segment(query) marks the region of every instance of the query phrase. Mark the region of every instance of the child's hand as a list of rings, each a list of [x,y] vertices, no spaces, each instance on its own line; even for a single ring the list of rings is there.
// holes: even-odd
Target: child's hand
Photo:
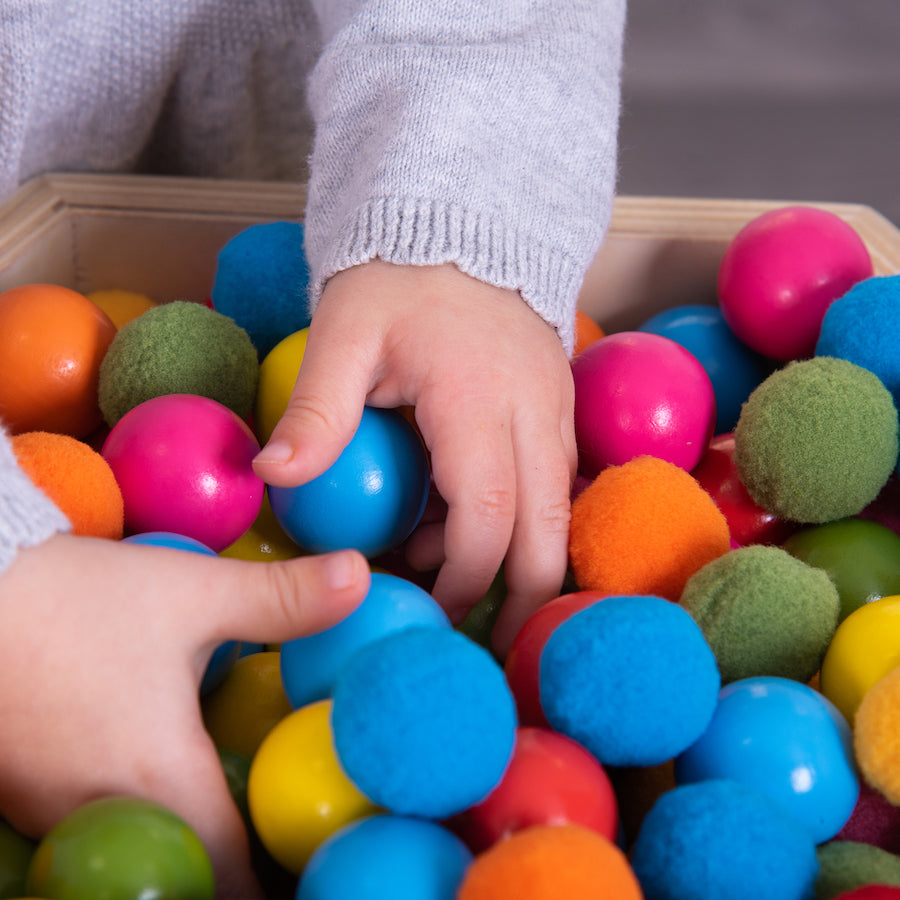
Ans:
[[[409,544],[410,561],[418,568],[441,566],[433,594],[457,623],[485,593],[504,559],[508,597],[494,633],[494,645],[503,654],[528,615],[559,592],[566,572],[570,489],[576,461],[571,370],[558,336],[516,293],[479,282],[452,266],[404,267],[377,261],[341,272],[329,281],[312,321],[307,347],[290,406],[254,465],[266,482],[285,487],[305,482],[326,470],[353,436],[365,404],[386,407],[415,405],[416,420],[431,453],[435,486],[447,504],[446,522],[420,528]]]
[[[250,868],[247,837],[239,814],[231,799],[216,749],[202,725],[198,686],[214,648],[227,639],[275,643],[328,627],[353,610],[368,589],[368,568],[359,553],[346,553],[269,563],[244,562],[167,549],[61,535],[21,552],[0,579],[2,677],[0,681],[0,815],[27,835],[38,837],[74,808],[99,795],[124,794],[155,800],[185,818],[203,839],[216,869],[218,896],[250,898],[260,894]]]

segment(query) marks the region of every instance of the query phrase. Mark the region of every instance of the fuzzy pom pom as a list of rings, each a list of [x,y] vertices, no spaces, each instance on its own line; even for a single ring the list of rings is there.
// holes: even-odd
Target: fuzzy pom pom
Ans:
[[[285,337],[308,326],[310,322],[308,290],[310,272],[304,249],[304,225],[294,222],[280,221],[253,225],[236,234],[219,251],[211,297],[214,309],[231,318],[247,331],[261,359]]]
[[[900,274],[869,278],[857,283],[830,305],[824,317],[816,348],[816,355],[845,359],[874,373],[892,394],[896,405],[900,408],[900,355],[896,352],[900,341]]]
[[[336,679],[333,690],[332,723],[336,753],[349,777],[373,802],[396,814],[445,819],[482,800],[499,783],[512,757],[516,731],[515,704],[502,670],[489,652],[454,629],[414,626],[397,631],[363,646],[349,658]]]
[[[122,493],[110,466],[100,453],[71,436],[48,432],[28,432],[11,437],[12,447],[20,466],[33,482],[56,504],[69,520],[74,534],[119,540],[124,530],[124,503]]]
[[[246,331],[229,318],[198,303],[176,301],[154,307],[119,329],[100,367],[99,403],[107,424],[113,426],[130,410],[146,400],[169,394],[194,394],[218,401],[246,420],[252,411],[258,381],[259,367],[256,351]]]
[[[647,900],[722,900],[796,900],[811,897],[818,868],[815,846],[806,829],[760,792],[732,780],[711,780],[674,789],[660,797],[645,818],[633,847],[632,864]]]
[[[720,680],[713,653],[693,619],[678,605],[654,596],[622,596],[603,599],[569,617],[558,626],[544,646],[540,666],[541,705],[551,727],[584,745],[606,766],[652,766],[675,756],[699,738],[711,720],[717,702]]]
[[[840,604],[838,592],[826,573],[799,560],[777,547],[756,545],[731,551],[708,564],[690,578],[681,597],[681,604],[697,622],[716,656],[723,683],[757,675],[782,676],[806,683],[817,672],[838,624]]]
[[[569,543],[569,557],[578,588],[613,594],[654,594],[673,601],[678,599],[688,578],[704,565],[730,550],[730,537],[726,519],[710,497],[688,473],[676,465],[654,457],[645,456],[606,469],[573,501]]]
[[[785,518],[805,523],[822,523],[857,514],[877,496],[896,466],[898,453],[898,414],[889,391],[873,373],[845,360],[826,356],[792,363],[768,377],[746,400],[735,433],[735,464],[750,494],[759,504]]]
[[[820,868],[815,894],[816,900],[832,900],[843,893],[871,885],[900,886],[900,857],[879,848],[864,843],[849,841],[832,841],[819,847],[817,853]]]
[[[900,719],[900,667],[897,667],[873,685],[864,695],[857,709],[854,724],[854,747],[858,763],[866,781],[895,805],[900,805],[900,734],[897,724]]]
[[[578,825],[563,824],[530,827],[517,832],[476,857],[468,870],[457,895],[458,900],[556,900],[560,898],[590,898],[594,900],[641,900],[641,891],[636,878],[622,851],[598,833]]]

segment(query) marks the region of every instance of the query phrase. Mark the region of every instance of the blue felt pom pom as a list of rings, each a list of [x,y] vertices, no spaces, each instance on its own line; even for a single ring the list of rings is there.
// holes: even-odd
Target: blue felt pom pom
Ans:
[[[720,678],[714,654],[694,619],[679,605],[655,596],[621,596],[606,598],[568,618],[556,628],[547,641],[540,659],[540,699],[547,721],[556,730],[583,744],[606,766],[652,766],[667,761],[691,745],[707,728],[717,704]]]
[[[367,644],[351,656],[337,677],[333,691],[332,725],[335,749],[343,769],[360,790],[376,804],[396,814],[444,819],[484,799],[502,778],[512,754],[516,728],[515,703],[501,668],[489,652],[453,628],[409,627]]]
[[[836,357],[847,360],[874,373],[891,393],[896,406],[900,407],[900,354],[897,349],[900,344],[900,275],[870,277],[858,283],[831,304],[825,314],[815,352],[817,356]]]
[[[304,227],[301,223],[282,221],[252,225],[237,234],[224,245],[219,252],[211,297],[214,309],[232,319],[248,333],[262,360],[281,339],[308,326],[310,321],[308,292],[310,273],[304,247]]]
[[[295,900],[420,900],[425,897],[434,900],[454,900],[473,855],[459,838],[439,824],[421,819],[388,815],[377,815],[351,823],[333,834],[317,848],[304,869],[296,890]]]
[[[818,867],[815,844],[806,829],[763,794],[748,786],[729,780],[711,780],[672,789],[659,798],[644,819],[633,847],[631,862],[646,900],[722,900],[805,900],[813,897]]]
[[[678,306],[662,311],[644,322],[637,330],[667,337],[684,347],[698,359],[712,382],[716,401],[716,435],[733,431],[739,418],[742,405],[753,391],[774,369],[774,363],[750,348],[737,338],[725,321],[720,309],[715,306],[697,304]]]

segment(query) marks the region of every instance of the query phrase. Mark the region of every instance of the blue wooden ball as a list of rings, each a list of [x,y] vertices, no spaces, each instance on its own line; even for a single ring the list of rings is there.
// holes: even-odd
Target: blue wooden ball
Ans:
[[[854,760],[852,735],[846,720],[831,702],[805,683],[781,677],[760,676],[738,680],[723,688],[712,721],[702,737],[675,760],[675,776],[679,784],[725,778],[739,781],[766,794],[801,823],[817,845],[834,837],[849,819],[859,797],[859,781]]]
[[[316,849],[304,869],[296,889],[295,900],[418,900],[422,898],[451,898],[455,896],[473,856],[461,840],[440,824],[422,819],[384,814],[368,817],[349,824],[333,834]]]
[[[393,574],[372,573],[369,591],[359,606],[341,622],[319,633],[283,642],[280,649],[280,668],[283,687],[291,705],[296,708],[330,697],[334,682],[344,664],[357,649],[385,635],[413,625],[451,628],[451,623],[447,615],[428,592],[410,582]]]
[[[334,464],[320,476],[298,487],[289,488],[269,487],[268,494],[273,513],[286,534],[306,551],[317,553],[352,548],[371,558],[396,548],[408,537],[422,516],[430,487],[429,465],[422,441],[408,421],[395,410],[365,407],[356,433]]]
[[[684,347],[698,359],[712,382],[716,400],[716,435],[732,432],[738,421],[742,404],[756,387],[771,373],[775,364],[740,341],[727,324],[719,308],[715,306],[694,304],[673,307],[656,314],[644,322],[637,330],[667,337]]]

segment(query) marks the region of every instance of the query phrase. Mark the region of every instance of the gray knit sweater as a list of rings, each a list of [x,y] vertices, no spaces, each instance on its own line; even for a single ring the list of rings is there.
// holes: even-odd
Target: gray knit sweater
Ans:
[[[451,261],[479,279],[515,290],[558,331],[566,349],[572,347],[574,310],[579,285],[608,225],[614,188],[624,0],[243,0],[3,0],[0,4],[0,202],[27,178],[46,171],[136,172],[309,181],[309,201],[305,214],[307,249],[313,276],[312,305],[332,273],[376,257],[399,263],[434,264]],[[0,571],[24,547],[67,527],[58,510],[28,485],[0,435]]]

